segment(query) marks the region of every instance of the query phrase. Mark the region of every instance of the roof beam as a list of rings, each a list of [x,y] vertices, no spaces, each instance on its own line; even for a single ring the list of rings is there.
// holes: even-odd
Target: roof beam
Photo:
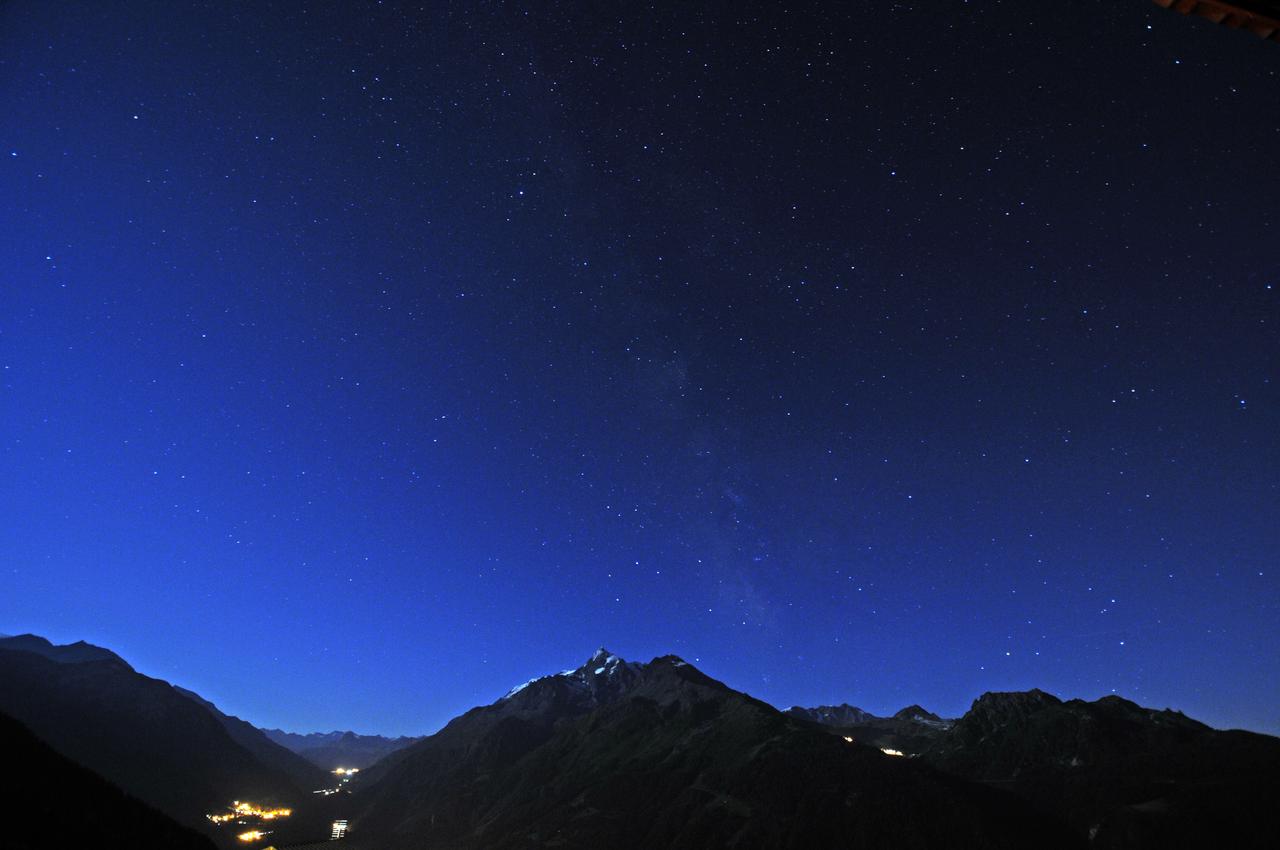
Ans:
[[[1153,0],[1160,6],[1185,14],[1194,14],[1229,27],[1247,30],[1265,39],[1280,41],[1280,0],[1240,0],[1231,3],[1224,0]]]

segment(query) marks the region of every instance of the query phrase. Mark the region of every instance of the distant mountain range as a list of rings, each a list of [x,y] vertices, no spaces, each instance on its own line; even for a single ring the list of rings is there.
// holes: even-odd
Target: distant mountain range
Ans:
[[[274,742],[290,750],[314,765],[330,771],[339,768],[367,768],[385,756],[421,739],[405,736],[393,738],[375,735],[362,735],[349,731],[301,734],[288,732],[278,729],[266,729],[262,732]]]
[[[835,706],[820,706],[813,708],[805,708],[797,706],[787,709],[787,713],[793,716],[830,726],[852,726],[862,724],[887,723],[891,721],[921,724],[929,727],[944,728],[950,725],[951,721],[945,720],[918,705],[912,705],[902,709],[890,717],[878,717],[859,708],[846,704]]]
[[[107,811],[167,839],[129,846],[200,847],[200,840],[144,806],[148,804],[230,846],[237,842],[205,821],[203,814],[236,798],[292,806],[296,812],[269,837],[276,846],[326,838],[330,819],[349,819],[348,850],[447,847],[453,850],[703,848],[1082,848],[1142,850],[1201,847],[1268,848],[1280,846],[1280,819],[1270,795],[1280,784],[1280,739],[1242,731],[1217,731],[1175,712],[1143,708],[1117,697],[1064,701],[1041,691],[983,694],[963,717],[947,721],[915,704],[884,718],[849,705],[790,708],[785,713],[716,681],[674,655],[636,664],[601,649],[579,667],[527,681],[490,705],[471,709],[425,739],[393,739],[342,732],[305,735],[259,730],[190,692],[141,675],[111,651],[81,643],[60,646],[26,635],[0,639],[0,709],[28,728],[0,718],[6,748],[54,778],[25,784],[15,792],[24,809],[60,811],[67,821],[17,847],[114,846],[93,840]],[[366,767],[338,794],[326,766]],[[66,781],[87,803],[64,808],[53,784]]]
[[[813,708],[793,707],[786,710],[788,715],[842,731],[859,742],[878,748],[911,754],[921,752],[942,732],[951,727],[954,721],[945,720],[917,705],[908,706],[888,717],[880,717],[848,704],[837,706],[821,706]]]

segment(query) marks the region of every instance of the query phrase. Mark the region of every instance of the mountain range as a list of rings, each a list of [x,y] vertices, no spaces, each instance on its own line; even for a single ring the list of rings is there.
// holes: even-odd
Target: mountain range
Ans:
[[[790,715],[826,726],[837,734],[910,756],[950,774],[1011,791],[1040,810],[1064,821],[1097,848],[1166,848],[1280,846],[1280,819],[1264,799],[1269,789],[1280,786],[1280,739],[1237,730],[1217,731],[1176,711],[1144,708],[1114,695],[1091,702],[1061,699],[1039,690],[983,694],[958,720],[945,720],[914,705],[888,717],[878,717],[850,705],[787,709]]]
[[[1029,692],[987,693],[920,755],[921,759],[949,773],[1013,791],[1043,811],[1052,812],[1089,837],[1096,848],[1280,847],[1280,816],[1274,805],[1274,789],[1280,788],[1280,739],[1239,730],[1217,731],[1176,711],[1145,708],[1115,695],[1093,701],[1063,700],[1035,689]]]
[[[354,792],[352,832],[362,847],[526,848],[808,848],[812,847],[961,848],[1075,847],[1081,844],[1068,828],[1007,794],[857,745],[725,686],[673,655],[637,665],[601,650],[580,667],[522,685],[493,704],[467,711],[436,734],[390,756],[361,777]]]
[[[0,640],[0,711],[16,719],[0,730],[50,775],[72,771],[87,803],[73,811],[89,834],[115,806],[124,822],[140,824],[133,847],[197,847],[202,839],[177,825],[200,830],[223,846],[235,845],[231,830],[212,826],[204,816],[236,798],[287,806],[295,813],[252,847],[326,838],[331,819],[350,820],[349,850],[443,847],[461,850],[520,848],[911,848],[1258,848],[1280,846],[1280,819],[1269,805],[1271,787],[1280,787],[1280,739],[1243,731],[1219,731],[1172,711],[1143,708],[1118,697],[1064,701],[1041,691],[983,694],[961,718],[944,719],[915,704],[884,718],[847,705],[779,710],[715,680],[673,655],[635,663],[601,649],[577,667],[526,682],[489,705],[473,708],[422,740],[337,733],[301,735],[257,728],[188,691],[142,675],[111,651],[83,643],[60,646],[28,634]],[[338,756],[364,769],[345,786],[319,766]],[[71,846],[39,832],[23,848]],[[28,798],[55,793],[47,782],[28,787]]]
[[[909,706],[888,717],[880,717],[848,704],[837,706],[820,706],[815,708],[791,707],[785,712],[791,716],[836,729],[860,742],[882,749],[911,754],[919,754],[943,732],[950,728],[955,721],[943,719],[918,705]]]
[[[295,753],[309,762],[328,771],[340,768],[365,769],[390,753],[410,745],[421,738],[404,736],[394,738],[375,735],[363,735],[348,731],[303,734],[287,732],[279,729],[263,729],[263,733],[271,740]]]

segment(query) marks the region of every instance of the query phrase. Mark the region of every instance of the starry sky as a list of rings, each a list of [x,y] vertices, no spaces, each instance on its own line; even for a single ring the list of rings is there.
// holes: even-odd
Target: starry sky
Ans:
[[[847,702],[884,714],[913,702],[955,717],[982,691],[1035,688],[1092,699],[1111,692],[1218,724],[1280,733],[1280,167],[1280,46],[1138,1],[648,4],[11,0],[0,4],[0,615],[0,632],[91,640],[263,727],[419,734],[533,676],[576,666],[601,644],[632,660],[672,653],[777,706]]]

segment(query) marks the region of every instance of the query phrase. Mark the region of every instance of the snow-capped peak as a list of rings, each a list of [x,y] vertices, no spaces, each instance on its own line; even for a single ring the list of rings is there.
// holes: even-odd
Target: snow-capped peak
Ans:
[[[628,665],[625,661],[602,646],[575,672],[584,674],[588,673],[596,676],[610,674],[621,665]]]
[[[583,690],[594,698],[605,691],[614,691],[632,681],[644,665],[626,661],[602,647],[595,652],[581,667],[546,676],[537,677],[515,687],[506,693],[502,700],[510,699],[540,681],[554,679],[568,680],[569,685]]]

